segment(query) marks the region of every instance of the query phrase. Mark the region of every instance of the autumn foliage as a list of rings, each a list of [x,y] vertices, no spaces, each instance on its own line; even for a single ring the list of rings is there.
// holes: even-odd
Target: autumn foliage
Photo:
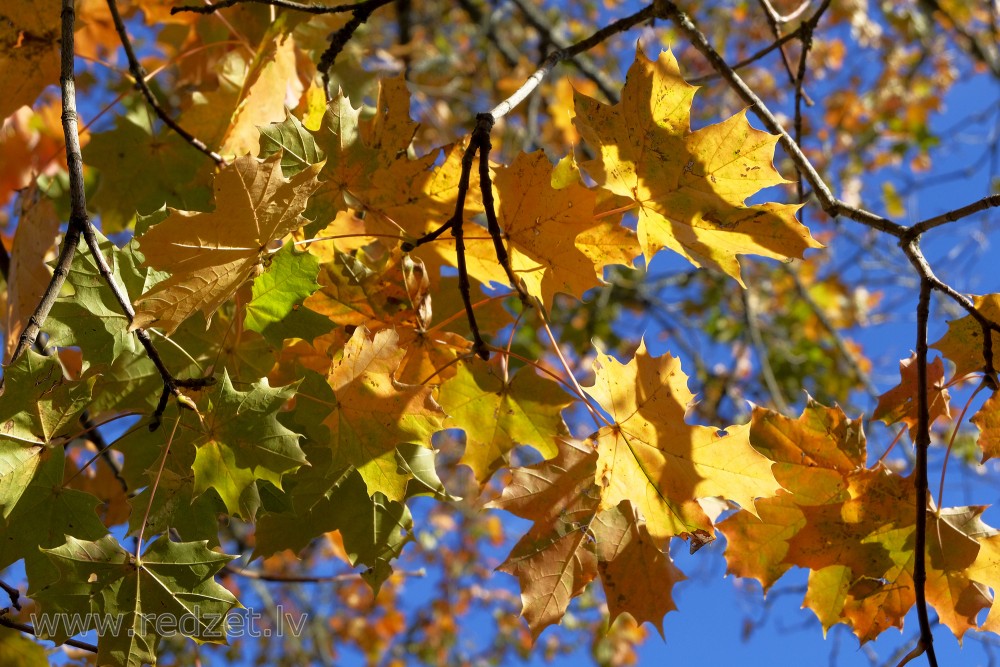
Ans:
[[[485,4],[368,0],[341,6],[240,0],[173,10],[168,0],[13,2],[0,9],[0,203],[4,203],[5,357],[0,413],[0,566],[10,603],[0,614],[1,649],[44,665],[45,653],[21,635],[77,645],[82,660],[119,666],[191,661],[201,643],[227,644],[227,632],[209,621],[240,607],[283,605],[316,615],[321,603],[287,592],[299,584],[338,583],[327,618],[302,642],[267,649],[235,636],[228,658],[282,654],[303,662],[351,646],[370,660],[461,664],[459,619],[479,607],[496,615],[490,660],[575,649],[545,629],[560,623],[591,642],[598,662],[626,664],[649,626],[661,633],[684,573],[673,561],[678,549],[725,556],[728,572],[770,590],[795,567],[809,572],[803,602],[826,630],[841,623],[867,643],[918,610],[917,648],[934,665],[931,624],[955,634],[1000,632],[1000,534],[983,520],[984,505],[945,507],[927,477],[931,439],[951,449],[960,420],[951,393],[980,394],[970,431],[984,463],[1000,454],[1000,408],[992,349],[1000,343],[1000,296],[967,296],[938,278],[921,250],[921,236],[999,204],[995,195],[905,226],[894,186],[882,189],[881,216],[845,193],[885,164],[882,127],[915,172],[931,168],[928,116],[955,78],[927,43],[937,39],[988,77],[1000,58],[982,43],[990,17],[961,3],[914,3],[909,13],[831,2],[687,3],[576,3],[565,19],[519,0],[508,30],[499,32]],[[879,306],[880,287],[833,265],[840,252],[869,247],[842,232],[848,225],[882,239],[918,286],[907,293],[917,332],[900,348],[899,384],[873,390],[864,348],[852,338]],[[906,69],[888,60],[854,88],[836,83],[848,46],[910,58],[909,94],[885,99]],[[625,310],[654,314],[667,298],[682,323],[632,335],[612,320]],[[403,586],[429,569],[440,573],[432,603],[410,613],[400,601]],[[941,339],[929,346],[930,298],[958,306]],[[687,263],[659,288],[641,273],[667,254]],[[722,370],[707,368],[691,340],[733,351]],[[100,616],[124,621],[90,643],[76,639]],[[169,634],[148,619],[186,616],[198,621]],[[92,620],[75,630],[36,622],[69,616]],[[494,570],[516,578],[519,595],[510,596]],[[80,127],[60,111],[78,105]]]

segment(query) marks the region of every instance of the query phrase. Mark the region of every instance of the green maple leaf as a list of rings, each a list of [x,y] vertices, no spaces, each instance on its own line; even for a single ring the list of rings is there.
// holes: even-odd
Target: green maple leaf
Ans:
[[[15,504],[9,509],[0,524],[2,537],[0,541],[0,571],[23,558],[28,576],[33,585],[53,580],[57,574],[37,549],[54,547],[63,543],[67,534],[83,539],[97,539],[106,534],[107,530],[94,510],[99,502],[95,495],[63,487],[64,455],[61,447],[52,447],[41,450],[36,472]]]
[[[509,452],[518,445],[531,445],[548,460],[557,454],[556,438],[569,435],[560,412],[573,401],[556,382],[538,376],[528,368],[505,377],[503,366],[506,362],[502,355],[495,355],[489,363],[475,360],[459,363],[456,375],[441,385],[438,401],[449,416],[448,425],[464,429],[467,439],[466,450],[460,462],[472,468],[478,481],[483,482],[507,462]]]
[[[251,300],[247,305],[244,326],[249,330],[261,333],[270,343],[279,347],[287,333],[309,341],[332,327],[327,318],[302,307],[302,302],[320,287],[316,279],[320,268],[319,259],[308,253],[295,251],[291,245],[285,245],[274,255],[266,272],[254,279]],[[293,315],[298,315],[294,324],[287,321]]]
[[[191,429],[193,436],[192,444],[197,448],[194,463],[194,493],[199,494],[211,487],[217,491],[231,514],[253,519],[259,506],[259,498],[255,483],[258,479],[268,481],[280,488],[282,475],[305,464],[306,459],[298,443],[300,436],[279,423],[275,415],[294,393],[295,387],[271,388],[266,379],[255,382],[247,392],[236,390],[225,370],[221,381],[208,398],[210,407],[204,413],[204,421]]]
[[[138,213],[148,213],[166,205],[176,208],[200,210],[210,205],[211,185],[207,168],[210,164],[203,155],[173,131],[163,127],[154,131],[151,125],[151,116],[142,105],[119,118],[114,129],[93,135],[83,152],[85,163],[100,170],[100,186],[90,202],[101,217],[102,228],[108,233],[127,229]]]
[[[235,557],[210,551],[204,542],[175,543],[163,538],[156,541],[138,558],[121,547],[113,537],[109,535],[95,541],[84,541],[69,537],[61,547],[43,550],[61,574],[59,581],[31,594],[40,605],[43,613],[98,614],[121,621],[118,627],[107,628],[98,641],[97,664],[130,667],[156,663],[157,629],[176,630],[201,642],[226,643],[224,616],[239,602],[230,592],[214,581],[213,577],[224,565]],[[49,636],[57,642],[65,641],[65,635]]]
[[[200,495],[194,494],[194,474],[189,470],[186,475],[165,467],[153,494],[151,485],[130,500],[132,511],[129,518],[129,535],[137,535],[143,528],[143,520],[145,519],[144,535],[150,536],[165,533],[172,528],[185,541],[207,541],[210,546],[219,546],[217,516],[226,511],[226,505],[214,494],[204,493]]]
[[[390,561],[398,556],[406,542],[412,526],[411,514],[405,504],[389,500],[381,492],[370,496],[365,481],[353,467],[336,473],[329,448],[314,446],[306,450],[313,467],[301,469],[289,479],[290,497],[293,511],[263,514],[257,524],[255,550],[252,558],[266,557],[285,549],[300,553],[313,540],[327,532],[340,530],[351,565],[360,565],[368,568],[362,575],[376,591],[391,572]]]
[[[96,377],[90,376],[79,382],[66,380],[58,359],[39,354],[29,349],[16,363],[6,368],[3,380],[3,393],[0,397],[0,510],[5,518],[22,495],[44,459],[47,446],[76,432],[79,427],[77,420],[90,401]]]
[[[129,321],[99,271],[96,263],[82,238],[66,279],[74,294],[60,297],[53,306],[44,329],[50,335],[49,343],[58,347],[78,346],[87,360],[99,364],[110,364],[125,355],[136,356],[145,354],[136,338],[129,330]],[[143,259],[137,252],[137,243],[134,239],[122,249],[97,233],[101,250],[109,265],[116,282],[129,294],[140,294],[156,283],[164,275],[139,266]]]
[[[260,151],[258,156],[265,159],[276,153],[281,153],[281,165],[284,176],[289,178],[313,164],[317,164],[325,158],[324,152],[319,148],[313,135],[294,115],[288,113],[284,121],[260,127]]]

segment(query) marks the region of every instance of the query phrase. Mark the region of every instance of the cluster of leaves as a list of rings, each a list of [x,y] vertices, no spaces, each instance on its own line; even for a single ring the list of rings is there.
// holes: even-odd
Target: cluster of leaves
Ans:
[[[660,630],[681,573],[669,553],[677,539],[694,551],[724,535],[729,572],[771,587],[793,566],[810,570],[805,603],[827,628],[843,622],[864,642],[901,623],[917,600],[917,506],[927,507],[926,600],[959,639],[971,628],[997,632],[1000,536],[980,519],[985,507],[938,508],[918,491],[913,476],[869,458],[860,421],[810,399],[799,418],[757,406],[746,424],[720,419],[722,389],[697,409],[678,357],[651,354],[643,342],[623,361],[572,332],[588,295],[666,249],[694,265],[688,281],[705,283],[687,308],[711,320],[705,331],[722,342],[756,336],[754,279],[772,288],[774,325],[791,332],[762,365],[779,372],[778,397],[837,367],[850,341],[821,348],[808,342],[860,321],[878,298],[853,295],[836,279],[818,279],[812,254],[796,274],[743,256],[792,261],[821,246],[798,219],[800,203],[746,203],[763,189],[788,183],[772,165],[777,137],[750,126],[744,110],[692,131],[694,92],[669,50],[651,59],[638,47],[618,103],[595,100],[593,82],[554,83],[546,145],[560,149],[557,159],[504,142],[502,160],[471,170],[469,142],[454,127],[417,124],[407,80],[426,87],[446,79],[412,49],[410,77],[376,77],[360,67],[361,49],[352,39],[328,72],[316,70],[329,34],[349,29],[358,12],[310,14],[243,2],[211,17],[176,13],[157,0],[137,0],[126,14],[164,25],[146,65],[169,59],[177,98],[168,103],[183,128],[214,149],[215,162],[133,100],[108,130],[85,136],[91,209],[114,242],[99,236],[100,262],[82,240],[43,327],[45,344],[9,359],[50,278],[67,196],[54,105],[39,93],[58,78],[59,11],[18,1],[0,11],[0,82],[5,84],[0,201],[22,187],[6,276],[6,353],[0,417],[0,571],[21,562],[38,616],[87,618],[89,627],[34,630],[59,644],[113,616],[123,622],[100,633],[97,664],[141,665],[177,648],[152,618],[196,618],[180,632],[201,642],[226,643],[226,633],[209,621],[239,606],[232,564],[240,550],[276,569],[295,569],[293,555],[347,562],[389,610],[400,582],[392,567],[409,543],[459,530],[472,542],[455,550],[454,560],[475,558],[480,518],[450,525],[441,507],[498,508],[531,522],[498,568],[519,581],[525,650],[576,605],[586,614],[602,590],[608,614],[587,629],[625,616]],[[903,363],[901,385],[883,395],[873,417],[918,432],[921,386],[926,386],[930,421],[951,416],[940,358],[920,384],[914,359]],[[971,374],[994,375],[981,318],[1000,319],[1000,295],[978,298],[977,313],[954,321],[936,347],[955,367],[949,386]],[[97,60],[113,59],[119,36],[103,2],[78,1],[77,53]],[[363,631],[335,622],[334,633],[375,656],[401,621],[388,610]],[[1000,403],[991,398],[974,417],[984,461],[1000,449]],[[106,448],[96,430],[127,416],[139,420]],[[424,649],[454,640],[457,629],[427,623]],[[823,393],[846,399],[857,384],[849,377],[822,383]],[[905,116],[906,123],[925,124],[931,90]],[[610,636],[626,647],[642,635],[618,622]],[[433,498],[427,533],[410,512]],[[123,288],[135,311],[123,310],[108,281]],[[472,472],[463,485],[444,472],[459,465]],[[473,313],[492,357],[484,356],[468,314]],[[840,8],[830,15],[834,27],[854,19]],[[210,380],[164,387],[165,377]],[[152,331],[157,356],[135,334]],[[19,637],[3,634],[0,647],[19,647]],[[863,167],[841,164],[847,181]],[[837,53],[832,40],[812,53]],[[8,169],[18,150],[31,157]],[[792,307],[799,291],[810,307]],[[468,577],[487,576],[466,562]]]

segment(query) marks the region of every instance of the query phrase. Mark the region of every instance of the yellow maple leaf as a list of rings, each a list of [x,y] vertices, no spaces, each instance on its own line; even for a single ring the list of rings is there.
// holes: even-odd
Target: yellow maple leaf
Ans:
[[[639,240],[647,261],[662,248],[670,248],[696,265],[720,270],[742,283],[737,255],[752,254],[779,259],[801,257],[806,248],[821,247],[795,218],[796,205],[773,203],[745,206],[745,200],[762,188],[786,183],[772,165],[776,137],[750,127],[744,111],[717,124],[690,132],[690,106],[696,88],[683,81],[675,57],[667,50],[654,62],[637,50],[636,60],[629,70],[621,102],[610,107],[577,92],[575,122],[585,140],[596,148],[600,156],[582,165],[601,186],[636,203]]]
[[[630,500],[646,521],[651,535],[660,539],[702,531],[713,532],[713,522],[695,500],[717,496],[732,500],[754,514],[754,499],[774,496],[780,487],[771,470],[772,462],[752,448],[749,440],[750,424],[731,426],[722,431],[714,427],[688,425],[684,420],[686,408],[694,397],[687,388],[687,377],[681,370],[679,361],[668,354],[658,358],[651,357],[642,342],[632,362],[622,364],[609,355],[598,354],[594,366],[596,377],[594,386],[585,389],[612,417],[614,424],[603,428],[594,436],[599,457],[595,479],[602,488],[601,508],[615,507],[623,500]]]
[[[982,326],[971,314],[961,318],[949,321],[947,332],[930,347],[938,350],[949,360],[955,364],[954,378],[961,378],[971,373],[983,372],[985,367]],[[1000,294],[989,294],[982,296],[973,296],[972,299],[975,306],[983,316],[995,322],[1000,320]],[[998,363],[996,352],[1000,347],[1000,333],[993,331],[992,336],[992,364],[995,368]]]
[[[585,187],[577,178],[565,178],[565,182],[553,187],[553,166],[542,151],[529,154],[519,154],[510,166],[499,170],[494,180],[499,202],[498,217],[514,274],[523,280],[530,294],[539,295],[544,303],[551,304],[555,293],[560,292],[582,298],[585,291],[602,283],[603,267],[609,264],[629,264],[639,251],[634,235],[612,218],[602,219],[595,217],[596,192]],[[494,243],[480,227],[471,227],[466,243],[469,273],[480,281],[505,284],[509,281],[498,261]],[[566,162],[563,171],[575,172],[571,162]]]
[[[282,177],[279,152],[264,162],[250,156],[241,157],[216,175],[214,186],[216,209],[206,213],[169,210],[169,216],[140,237],[140,249],[145,257],[145,265],[162,270],[171,270],[171,275],[138,298],[132,328],[158,326],[170,334],[189,316],[199,309],[208,318],[249,278],[257,272],[274,250],[273,244],[306,222],[301,215],[309,195],[317,188],[316,173],[322,165],[315,165],[288,179]]]

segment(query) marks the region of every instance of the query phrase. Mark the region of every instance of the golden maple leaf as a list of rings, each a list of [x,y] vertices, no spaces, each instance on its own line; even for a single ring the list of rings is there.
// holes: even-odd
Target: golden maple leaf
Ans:
[[[611,416],[614,423],[603,428],[594,436],[599,456],[595,479],[602,488],[601,508],[615,507],[623,500],[630,500],[646,521],[651,535],[660,539],[702,531],[713,532],[713,523],[696,500],[716,496],[732,500],[754,514],[754,499],[774,496],[780,487],[771,470],[772,462],[751,447],[749,439],[750,424],[730,426],[721,432],[718,428],[685,424],[686,407],[694,397],[687,388],[687,377],[681,370],[679,361],[668,354],[658,358],[651,357],[642,342],[632,362],[622,364],[609,355],[598,354],[594,365],[596,377],[594,386],[584,388]]]
[[[634,234],[622,226],[613,218],[602,219],[594,214],[598,191],[587,189],[579,180],[578,172],[570,158],[561,163],[558,177],[544,152],[517,155],[511,165],[498,170],[494,183],[499,199],[498,216],[515,275],[523,280],[530,294],[540,296],[545,304],[551,305],[555,293],[560,292],[582,298],[585,291],[602,283],[603,267],[609,264],[629,265],[639,251]],[[482,282],[508,283],[508,278],[498,262],[494,243],[481,228],[470,226],[466,243],[469,273]],[[564,181],[553,184],[556,176]]]
[[[786,183],[772,165],[776,137],[750,127],[744,111],[717,124],[690,132],[690,106],[696,88],[683,81],[675,57],[667,50],[652,62],[639,51],[629,71],[620,103],[610,107],[577,92],[575,123],[586,140],[597,149],[600,156],[582,165],[603,188],[633,201],[637,207],[639,240],[647,261],[662,248],[672,249],[696,265],[720,270],[742,283],[737,255],[752,254],[779,259],[802,256],[805,249],[821,246],[795,218],[796,205],[773,203],[745,206],[745,200],[762,188]]]
[[[255,274],[274,250],[273,244],[306,222],[301,215],[309,196],[317,187],[316,174],[321,165],[308,168],[289,179],[282,177],[279,152],[263,162],[248,155],[240,157],[216,176],[214,187],[216,209],[207,213],[169,210],[169,216],[140,237],[140,249],[145,257],[145,265],[162,270],[171,270],[171,275],[138,298],[132,328],[156,326],[171,334],[188,316],[200,309],[208,319],[248,278]]]

